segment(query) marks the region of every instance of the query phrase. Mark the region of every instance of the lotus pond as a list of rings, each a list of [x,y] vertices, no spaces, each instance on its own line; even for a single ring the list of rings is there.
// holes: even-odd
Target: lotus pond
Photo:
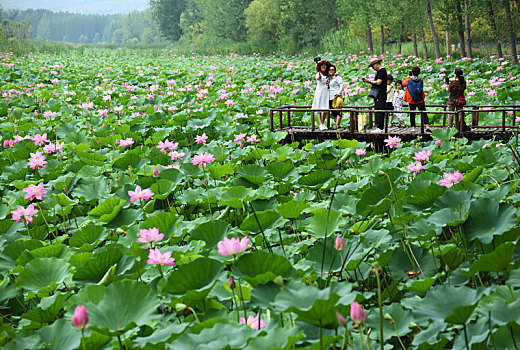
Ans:
[[[25,57],[1,54],[0,148],[0,343],[3,349],[346,349],[517,349],[520,345],[520,261],[519,236],[520,167],[517,138],[475,141],[455,138],[452,130],[434,130],[433,141],[402,143],[396,138],[389,139],[385,153],[373,153],[371,145],[349,140],[280,144],[286,133],[268,131],[268,109],[279,105],[309,103],[312,99],[312,56],[180,56],[165,52],[93,50],[65,55],[36,54]],[[423,61],[414,57],[387,57],[383,63],[396,78],[404,78],[412,66],[420,64],[427,88],[427,104],[444,103],[448,95],[443,89],[444,75],[461,66],[469,83],[469,104],[520,104],[520,87],[517,82],[520,69],[501,59]],[[344,78],[347,104],[366,105],[368,92],[359,79],[368,75],[368,55],[329,55]]]

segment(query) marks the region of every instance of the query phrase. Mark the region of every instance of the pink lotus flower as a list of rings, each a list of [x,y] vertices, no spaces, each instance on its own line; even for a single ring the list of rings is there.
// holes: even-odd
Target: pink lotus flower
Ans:
[[[229,99],[225,101],[226,106],[230,107],[234,105],[234,101],[231,99]]]
[[[339,251],[342,251],[344,249],[345,243],[341,236],[337,235],[335,241],[334,248]]]
[[[239,319],[239,323],[244,324],[246,324],[251,328],[258,331],[258,330],[263,328],[266,326],[266,322],[262,320],[259,319],[259,315],[258,314],[255,318],[253,315],[249,315],[249,316],[246,323],[245,318],[241,317]]]
[[[31,183],[28,187],[23,189],[23,191],[27,193],[24,198],[26,199],[30,199],[31,201],[35,199],[42,200],[44,199],[43,194],[47,193],[48,191],[44,189],[44,183],[42,182],[36,186],[32,184]]]
[[[148,258],[147,263],[151,265],[155,264],[163,266],[174,266],[175,264],[175,259],[171,258],[172,252],[173,251],[169,251],[165,253],[164,254],[160,252],[158,248],[154,248],[156,249],[150,249]]]
[[[257,139],[257,138],[256,134],[253,134],[249,137],[247,137],[246,142],[250,143],[261,142],[261,139]]]
[[[397,148],[397,145],[398,147],[402,139],[397,136],[394,137],[390,136],[388,138],[384,140],[386,144],[389,148]]]
[[[366,151],[367,150],[363,149],[357,148],[359,149],[356,149],[355,153],[357,156],[366,155]]]
[[[159,176],[159,172],[157,168],[155,166],[153,169],[153,177],[157,177]]]
[[[419,161],[429,161],[429,156],[431,156],[432,152],[431,150],[423,151],[425,150],[418,152],[416,152],[414,157],[413,158],[414,160]]]
[[[88,314],[84,305],[80,305],[75,308],[75,310],[74,314],[72,318],[72,322],[73,326],[77,328],[78,330],[82,330],[86,328],[87,327],[85,327],[89,320]]]
[[[487,93],[489,97],[493,97],[497,96],[497,91],[493,89],[492,89],[487,92]]]
[[[412,161],[407,167],[406,165],[407,170],[414,173],[413,174],[414,176],[421,171],[424,167],[421,162],[418,162],[414,164]]]
[[[240,134],[235,134],[234,137],[235,137],[234,140],[236,142],[240,145],[244,142],[245,142],[245,138],[247,134],[245,133],[238,133]]]
[[[155,147],[161,150],[159,151],[162,153],[167,153],[168,151],[172,151],[176,149],[178,147],[178,143],[173,143],[173,142],[166,139],[165,142],[159,141],[158,146]]]
[[[207,138],[208,140],[208,136],[204,133],[203,132],[202,136],[196,135],[195,140],[196,143],[199,144],[204,144],[205,146],[206,142]]]
[[[463,180],[463,176],[457,169],[455,172],[451,173],[444,173],[443,179],[439,181],[439,185],[442,186],[449,188]]]
[[[132,138],[126,138],[128,139],[120,140],[119,142],[119,146],[124,147],[130,146],[130,145],[134,144],[134,142]]]
[[[337,321],[339,326],[346,326],[347,324],[345,317],[340,313],[338,312],[336,312]]]
[[[247,248],[250,240],[247,236],[240,239],[234,237],[230,239],[226,237],[221,241],[217,245],[218,249],[218,253],[223,256],[235,255],[245,251]]]
[[[4,140],[3,144],[4,148],[10,148],[14,147],[14,141],[12,140]]]
[[[149,243],[155,242],[159,242],[164,238],[164,234],[160,233],[159,234],[159,229],[155,227],[154,227],[150,229],[143,229],[139,230],[139,235],[142,237],[137,238],[137,241],[141,243],[147,243],[147,245],[143,248],[147,249],[150,245]]]
[[[184,155],[185,157],[185,153],[181,151],[182,152],[172,151],[170,154],[171,160],[174,161],[178,160],[178,159],[183,157]]]
[[[22,221],[25,225],[26,221],[28,222],[33,222],[33,220],[32,216],[39,212],[38,211],[38,210],[34,208],[34,204],[30,204],[26,209],[19,205],[17,206],[17,210],[11,211],[13,221],[17,222]]]
[[[435,143],[437,146],[440,146],[442,142],[440,141],[442,140],[436,140]]]
[[[56,151],[56,148],[54,144],[52,143],[48,143],[50,144],[45,145],[43,149],[46,154],[53,153]]]
[[[130,196],[130,202],[133,202],[139,199],[139,200],[143,199],[147,201],[149,201],[153,195],[154,194],[149,188],[144,190],[141,190],[141,186],[137,185],[135,191],[128,191],[128,195]]]
[[[50,142],[47,138],[47,133],[42,134],[44,135],[36,134],[31,140],[35,142],[35,146],[36,145],[40,146],[46,144],[44,143]]]
[[[48,163],[43,156],[41,152],[38,151],[34,153],[30,153],[31,156],[27,165],[33,169],[36,169],[45,168],[45,164],[47,164]]]
[[[360,305],[359,303],[355,302],[351,303],[350,316],[353,321],[356,325],[363,323],[366,319],[367,316],[366,313]]]
[[[215,160],[214,156],[211,154],[207,152],[203,153],[200,153],[194,156],[191,162],[193,163],[191,164],[197,165],[200,167],[198,168],[207,167],[205,166]]]

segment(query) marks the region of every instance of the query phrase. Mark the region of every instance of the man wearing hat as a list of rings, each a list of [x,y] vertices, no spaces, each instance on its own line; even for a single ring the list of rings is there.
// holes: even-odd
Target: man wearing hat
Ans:
[[[382,60],[377,58],[370,59],[369,68],[376,70],[376,75],[373,81],[369,79],[364,77],[362,78],[363,82],[371,84],[373,88],[379,89],[379,91],[375,100],[375,110],[385,110],[386,106],[387,92],[386,93],[387,81],[387,72],[385,68],[383,68],[381,64]],[[372,132],[383,132],[384,128],[384,112],[375,112],[375,119],[376,129]]]

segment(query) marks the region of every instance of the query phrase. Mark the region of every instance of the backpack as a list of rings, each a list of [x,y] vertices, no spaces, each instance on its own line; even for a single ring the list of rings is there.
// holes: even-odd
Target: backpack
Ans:
[[[414,79],[409,79],[408,82],[408,90],[411,97],[414,102],[418,102],[422,100],[423,100],[423,81],[424,80],[420,79],[417,81],[412,80]]]

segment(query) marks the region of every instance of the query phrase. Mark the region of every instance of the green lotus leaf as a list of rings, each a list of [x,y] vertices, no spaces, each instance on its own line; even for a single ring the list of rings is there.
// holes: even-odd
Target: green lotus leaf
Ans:
[[[256,211],[256,218],[254,213],[248,215],[244,220],[240,226],[240,230],[248,231],[260,234],[261,230],[265,230],[275,225],[280,219],[280,215],[274,210],[267,210],[263,211]]]
[[[162,292],[174,295],[181,296],[186,299],[193,300],[200,300],[206,297],[213,287],[217,280],[221,275],[222,264],[215,260],[203,257],[201,257],[187,264],[182,265],[176,270],[171,273],[166,280],[162,280],[159,285]]]
[[[288,349],[294,346],[297,341],[301,339],[305,336],[302,330],[298,327],[276,327],[267,331],[269,333],[265,336],[260,337],[258,336],[253,339],[249,343],[247,347],[248,350],[262,350],[266,349],[275,350],[281,350]]]
[[[213,248],[217,243],[225,237],[230,228],[229,224],[221,220],[215,220],[204,223],[200,225],[194,230],[190,234],[190,238],[193,240],[203,240],[206,244],[205,248],[209,249]]]
[[[492,241],[494,236],[499,236],[509,231],[517,225],[518,217],[515,207],[507,203],[499,203],[499,201],[489,198],[483,198],[472,201],[468,219],[464,225],[464,229],[468,242],[477,239],[484,244],[488,244]]]
[[[83,265],[77,268],[73,279],[85,283],[98,283],[105,275],[110,268],[115,264],[117,264],[116,272],[120,274],[130,268],[133,264],[133,258],[130,256],[123,255],[123,249],[121,245],[113,244],[105,247],[99,250]]]
[[[42,258],[34,259],[25,265],[24,269],[19,273],[17,283],[20,287],[33,292],[37,292],[46,287],[55,288],[67,278],[70,276],[69,265],[65,260],[52,257],[50,258]]]
[[[384,341],[386,341],[393,337],[397,336],[402,337],[414,331],[414,329],[409,327],[410,324],[413,320],[412,312],[406,309],[399,303],[393,303],[388,306],[383,306],[383,315],[390,315],[391,319],[383,319],[383,330]],[[380,326],[379,311],[378,307],[370,310],[367,316],[366,325],[373,329],[375,338],[376,336],[379,340],[380,331],[379,333]]]
[[[75,349],[80,347],[79,346],[82,338],[81,333],[76,330],[71,324],[70,321],[63,319],[59,319],[51,325],[41,328],[38,332],[43,342],[49,345],[52,349],[61,350]]]
[[[244,178],[252,183],[257,185],[261,185],[267,178],[267,171],[263,168],[255,164],[249,164],[238,169],[238,173]]]
[[[345,223],[346,220],[342,217],[340,213],[334,210],[328,210],[323,208],[316,212],[307,226],[307,229],[309,233],[313,234],[317,237],[323,237],[331,235],[338,230],[341,225]]]
[[[464,286],[458,287],[446,285],[440,285],[432,288],[421,301],[419,304],[414,307],[412,311],[415,323],[422,325],[427,324],[430,320],[435,321],[442,321],[450,323],[463,324],[468,320],[483,295],[489,293],[489,289],[472,289]]]
[[[125,201],[117,197],[111,197],[113,198],[108,198],[93,209],[89,212],[89,216],[96,218],[98,221],[108,223],[114,219],[118,215],[122,208]]]
[[[37,258],[46,258],[53,257],[65,260],[70,251],[69,247],[63,244],[53,244],[31,250],[27,250],[21,253],[19,257],[16,260],[16,264],[22,266],[26,264],[30,261]]]
[[[225,192],[223,194],[221,198],[221,205],[229,205],[234,208],[238,209],[242,209],[244,205],[243,204],[244,201],[248,201],[252,198],[254,194],[254,190],[247,188],[243,186],[235,186],[230,188]]]
[[[207,170],[212,178],[215,179],[219,179],[223,177],[223,176],[230,175],[234,174],[234,169],[232,164],[230,163],[226,163],[224,164],[217,164],[213,166],[207,167]]]
[[[294,175],[297,175],[297,173],[294,169],[294,165],[290,163],[286,162],[274,162],[269,164],[266,168],[267,170],[275,179],[280,180],[284,180]]]
[[[327,181],[332,177],[332,171],[320,169],[313,172],[307,175],[303,176],[298,179],[298,183],[303,186],[307,187],[311,189],[318,189],[324,186]]]
[[[276,297],[273,303],[274,307],[280,311],[288,311],[296,313],[302,321],[318,326],[329,328],[337,328],[336,312],[347,314],[347,306],[355,300],[355,294],[351,292],[351,285],[347,284],[340,285],[334,284],[324,289],[320,290],[314,286],[310,286],[298,281],[291,281],[285,285],[284,288]]]
[[[265,284],[273,280],[279,276],[285,277],[290,276],[293,270],[291,262],[283,256],[263,251],[257,251],[240,256],[235,265],[236,270],[232,270],[235,274],[250,283],[254,287],[260,284]]]
[[[106,230],[104,227],[96,225],[92,223],[88,223],[88,224],[82,227],[76,232],[72,236],[69,240],[69,245],[77,248],[81,247],[86,244],[86,245],[90,245],[98,241],[102,236]]]
[[[218,322],[210,328],[204,328],[198,333],[186,332],[175,341],[168,345],[168,349],[183,350],[191,350],[195,349],[202,350],[242,349],[246,346],[250,338],[253,338],[257,332],[249,327],[243,325]]]
[[[304,210],[310,206],[306,201],[300,201],[292,200],[290,201],[282,204],[278,206],[277,207],[276,209],[279,214],[285,218],[290,219],[296,219],[300,216],[303,211]]]
[[[481,255],[471,266],[468,272],[462,270],[462,274],[468,277],[472,276],[476,273],[483,271],[490,272],[498,272],[505,271],[511,260],[513,256],[516,247],[516,243],[512,242],[506,242],[497,247],[494,251],[488,254]]]
[[[106,335],[116,335],[121,334],[135,327],[150,324],[161,317],[156,310],[160,306],[160,302],[154,290],[149,286],[143,283],[135,281],[116,281],[108,286],[104,291],[103,298],[97,303],[87,303],[85,306],[89,316],[89,324],[94,329]]]
[[[147,229],[155,227],[159,229],[159,232],[165,234],[165,238],[171,236],[175,231],[176,225],[178,221],[178,215],[168,212],[161,212],[156,215],[149,218],[142,222],[139,229]]]
[[[158,181],[151,185],[150,189],[154,194],[154,198],[161,200],[166,199],[174,189],[176,185],[172,182],[168,180],[164,179],[159,179]]]

